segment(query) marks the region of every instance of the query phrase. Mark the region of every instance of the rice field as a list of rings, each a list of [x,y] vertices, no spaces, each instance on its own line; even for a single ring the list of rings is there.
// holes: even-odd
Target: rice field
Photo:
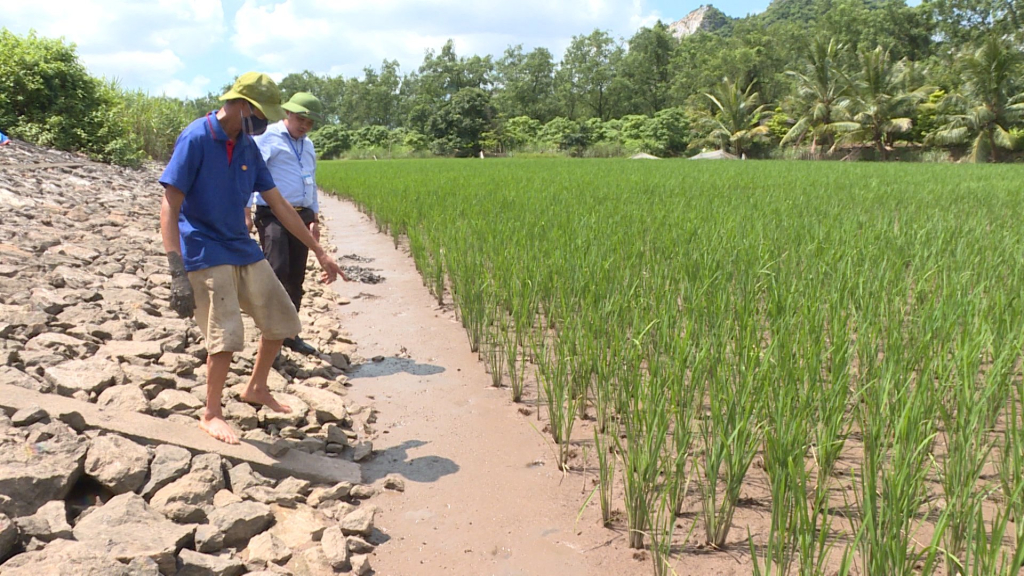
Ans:
[[[669,574],[699,548],[743,550],[756,574],[1017,575],[1024,560],[1024,447],[1022,360],[1024,331],[1024,168],[1010,165],[980,166],[816,163],[510,159],[321,163],[320,185],[358,203],[397,244],[405,243],[437,300],[454,304],[472,346],[513,401],[536,403],[562,467],[577,473],[581,447],[587,447],[597,486],[584,505],[600,506],[604,523],[626,528],[630,547],[648,550],[654,574]],[[764,525],[752,530],[743,508],[763,507]]]

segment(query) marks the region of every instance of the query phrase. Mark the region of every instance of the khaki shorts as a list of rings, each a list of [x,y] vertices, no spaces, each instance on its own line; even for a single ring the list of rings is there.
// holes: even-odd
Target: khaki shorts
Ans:
[[[241,352],[244,348],[244,329],[241,312],[250,315],[266,340],[280,340],[296,336],[301,330],[301,324],[296,310],[283,286],[275,275],[266,259],[246,266],[223,265],[192,272],[187,274],[194,291],[196,304],[195,318],[206,339],[206,345],[209,355],[224,352]]]

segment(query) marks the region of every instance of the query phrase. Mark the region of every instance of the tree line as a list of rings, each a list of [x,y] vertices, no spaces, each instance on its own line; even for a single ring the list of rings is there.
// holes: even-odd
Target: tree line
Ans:
[[[279,83],[285,96],[308,90],[323,100],[329,121],[312,134],[323,157],[553,153],[587,156],[613,156],[642,152],[665,156],[688,155],[711,148],[751,157],[845,157],[1001,161],[1017,159],[1024,144],[1024,36],[1020,20],[1024,0],[933,0],[911,7],[902,0],[775,0],[764,13],[733,20],[709,6],[700,30],[679,40],[664,22],[639,30],[629,39],[616,39],[603,29],[575,36],[559,59],[545,47],[509,46],[500,57],[458,54],[451,40],[438,50],[428,50],[418,68],[404,73],[396,60],[387,60],[355,77],[321,75],[308,71],[290,74]],[[139,147],[152,157],[166,156],[181,125],[216,105],[217,94],[185,102],[130,93],[123,110],[144,140]],[[160,117],[168,123],[147,125],[148,117]],[[4,117],[4,101],[0,95],[0,122]]]

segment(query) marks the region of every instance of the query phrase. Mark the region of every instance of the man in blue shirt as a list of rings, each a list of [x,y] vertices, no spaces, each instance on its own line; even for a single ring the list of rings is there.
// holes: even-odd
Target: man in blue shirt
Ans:
[[[172,273],[171,306],[182,318],[193,314],[205,338],[207,350],[207,404],[199,426],[216,439],[237,445],[238,435],[223,418],[221,396],[233,353],[244,350],[244,333],[241,312],[249,313],[262,333],[251,378],[241,396],[244,401],[280,412],[290,412],[292,408],[275,400],[267,385],[267,377],[284,338],[296,336],[301,328],[298,315],[281,283],[277,279],[258,245],[249,235],[243,212],[253,192],[259,192],[282,224],[313,251],[323,269],[322,282],[333,283],[340,271],[278,190],[251,136],[265,131],[269,119],[280,120],[285,116],[276,84],[265,74],[250,72],[239,77],[230,91],[221,96],[223,108],[191,123],[178,137],[172,157],[159,181],[166,188],[161,208],[161,235]]]
[[[283,121],[270,125],[265,133],[254,138],[282,197],[290,203],[315,238],[319,239],[318,215],[319,209],[317,188],[315,180],[316,155],[313,143],[307,135],[313,128],[315,122],[323,122],[321,102],[309,92],[298,92],[282,107],[288,114]],[[289,295],[296,309],[300,309],[309,248],[298,238],[289,232],[272,212],[266,200],[258,193],[254,197],[255,213],[253,220],[266,258]],[[285,339],[284,346],[300,353],[309,355],[317,352],[315,348],[297,336]]]

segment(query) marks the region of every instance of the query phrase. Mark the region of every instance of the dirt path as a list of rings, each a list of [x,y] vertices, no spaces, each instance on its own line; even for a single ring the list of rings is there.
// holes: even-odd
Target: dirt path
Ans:
[[[359,283],[337,284],[337,290],[353,301],[345,310],[345,329],[352,334],[362,357],[384,356],[383,362],[369,362],[352,374],[351,401],[378,408],[376,456],[363,467],[367,483],[395,472],[405,478],[405,493],[389,492],[373,500],[381,507],[376,521],[391,539],[375,553],[374,568],[380,576],[441,575],[650,575],[650,559],[636,560],[626,548],[623,534],[599,527],[596,500],[576,523],[580,505],[593,486],[590,475],[562,475],[552,463],[552,451],[535,416],[520,415],[505,390],[493,389],[483,366],[469,349],[466,334],[452,312],[440,308],[423,284],[410,258],[350,203],[325,197],[321,207],[339,256],[353,253],[375,261],[358,265],[379,270],[385,281],[376,285]]]

